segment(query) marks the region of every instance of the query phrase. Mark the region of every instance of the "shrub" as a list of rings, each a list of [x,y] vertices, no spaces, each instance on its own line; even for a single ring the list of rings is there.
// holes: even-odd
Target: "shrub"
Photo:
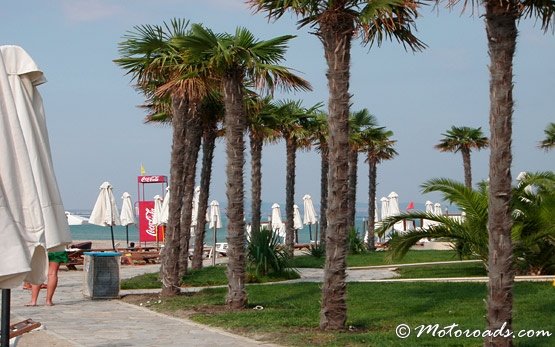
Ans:
[[[259,230],[252,230],[248,240],[247,251],[247,259],[249,264],[249,268],[253,269],[255,274],[258,276],[264,276],[272,272],[279,274],[284,272],[288,265],[288,258],[285,249],[280,246],[277,234],[270,230],[264,229]]]
[[[363,239],[359,237],[357,230],[353,228],[352,227],[349,231],[347,241],[349,254],[359,254],[364,253],[366,252],[366,248]]]

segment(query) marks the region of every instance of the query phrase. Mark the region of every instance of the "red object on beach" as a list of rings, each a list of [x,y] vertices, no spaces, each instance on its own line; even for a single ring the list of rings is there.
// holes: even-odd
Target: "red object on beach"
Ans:
[[[414,209],[414,204],[411,200],[411,203],[410,201],[407,207],[406,210],[409,210]]]
[[[145,184],[161,184],[161,190],[163,194],[168,184],[167,176],[159,175],[155,175],[145,176],[143,175],[138,177],[137,181],[138,183],[138,202],[139,236],[139,240],[141,243],[152,242],[164,242],[164,237],[165,227],[161,225],[155,226],[153,222],[154,206],[154,200],[146,200],[145,191]]]

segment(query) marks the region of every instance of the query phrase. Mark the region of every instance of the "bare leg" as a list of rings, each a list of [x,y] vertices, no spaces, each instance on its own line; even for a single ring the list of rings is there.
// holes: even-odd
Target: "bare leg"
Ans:
[[[49,262],[48,279],[47,285],[46,304],[48,306],[52,306],[54,305],[52,299],[58,283],[58,270],[60,266],[60,263],[53,262]]]
[[[25,306],[36,306],[38,297],[41,287],[40,283],[39,285],[31,284],[31,302]]]

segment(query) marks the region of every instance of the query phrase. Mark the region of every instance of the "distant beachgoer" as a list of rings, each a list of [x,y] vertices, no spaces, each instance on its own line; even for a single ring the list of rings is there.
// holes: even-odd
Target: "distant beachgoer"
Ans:
[[[48,280],[46,286],[47,293],[46,294],[46,306],[54,306],[53,299],[54,293],[57,287],[58,281],[58,271],[61,263],[67,263],[69,260],[67,253],[68,252],[63,251],[59,252],[49,252],[48,255],[49,262],[48,273]],[[26,306],[37,306],[37,301],[39,294],[41,288],[45,288],[41,285],[32,284],[31,289],[31,302]]]

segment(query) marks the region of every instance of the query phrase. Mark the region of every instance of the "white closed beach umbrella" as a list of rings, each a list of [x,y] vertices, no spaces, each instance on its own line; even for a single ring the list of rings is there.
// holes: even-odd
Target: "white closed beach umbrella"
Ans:
[[[115,250],[115,244],[113,230],[113,225],[121,225],[119,215],[111,184],[108,182],[103,182],[100,188],[100,192],[89,218],[89,223],[101,226],[109,226],[111,231],[112,245]]]
[[[18,46],[0,46],[0,183],[1,187],[0,218],[5,219],[0,222],[7,229],[0,231],[0,252],[3,258],[0,262],[0,288],[13,288],[21,283],[22,278],[29,282],[38,284],[45,280],[48,266],[46,251],[62,251],[71,241],[71,235],[55,176],[50,147],[42,98],[36,87],[46,82],[44,75],[27,52]],[[14,235],[13,230],[19,230],[18,235]],[[11,228],[12,223],[18,224]],[[27,249],[22,254],[21,249]]]
[[[279,204],[275,203],[272,206],[271,222],[272,230],[277,233],[280,237],[285,237],[285,234],[281,217],[280,207]]]
[[[399,205],[398,194],[395,192],[391,192],[388,196],[389,200],[388,205],[388,216],[397,216],[401,214]],[[400,221],[394,224],[394,230],[400,231],[404,231],[404,225],[403,221]]]
[[[293,206],[293,226],[295,230],[295,242],[299,243],[298,242],[298,230],[303,228],[303,224],[301,218],[299,208],[295,203]]]
[[[442,215],[443,215],[442,209],[441,208],[441,204],[439,203],[435,203],[434,205],[434,209],[433,213],[439,216]]]
[[[200,186],[195,187],[192,203],[192,207],[191,226],[193,227],[197,226],[198,222],[198,216],[199,202],[200,190]]]
[[[1,329],[2,335],[0,342],[2,346],[9,346],[11,288],[18,286],[25,280],[37,285],[45,281],[48,268],[48,260],[46,251],[62,251],[72,240],[54,172],[42,99],[37,87],[46,81],[42,72],[30,56],[20,46],[0,46],[0,253],[2,257],[0,264],[0,287],[2,291]]]
[[[154,209],[153,213],[152,220],[153,225],[157,226],[163,224],[161,219],[162,215],[162,209],[163,201],[161,196],[156,194],[153,198],[154,204]]]
[[[296,204],[293,206],[294,210],[294,229],[302,229],[303,227],[303,225],[300,214],[299,208]]]
[[[217,229],[222,227],[221,223],[220,210],[218,201],[212,200],[210,204],[208,215],[209,228],[213,228],[213,251],[212,264],[215,265],[216,255],[217,233]]]
[[[434,203],[429,200],[425,202],[425,212],[428,213],[434,213]],[[422,222],[422,228],[427,228],[436,224],[432,221],[427,219],[424,219]]]
[[[166,193],[163,199],[161,208],[160,217],[160,222],[165,225],[167,225],[169,217],[169,211],[170,193],[170,189],[168,186],[166,189]]]
[[[129,246],[129,233],[128,231],[129,225],[135,224],[136,222],[131,199],[131,195],[127,192],[124,192],[122,196],[122,207],[120,217],[121,226],[122,225],[126,227],[126,238],[127,246]]]
[[[311,226],[317,223],[318,221],[316,212],[310,195],[307,194],[303,196],[303,208],[304,206],[303,222],[304,224],[309,226],[309,236],[311,241],[312,241],[312,237]]]

